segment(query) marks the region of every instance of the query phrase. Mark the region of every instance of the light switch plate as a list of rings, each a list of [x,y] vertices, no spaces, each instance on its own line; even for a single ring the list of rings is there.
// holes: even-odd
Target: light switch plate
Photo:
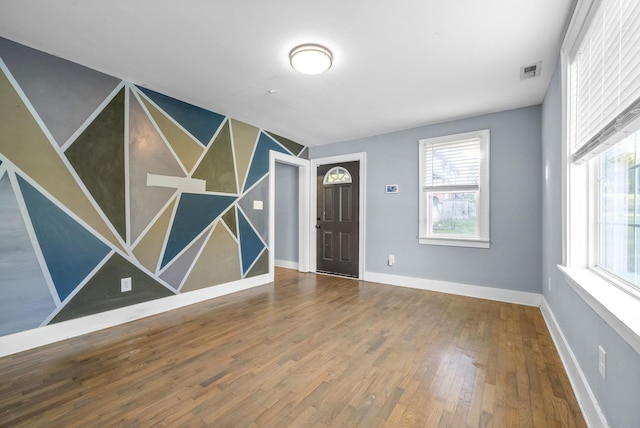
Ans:
[[[263,201],[255,200],[253,202],[253,209],[256,210],[263,210]]]
[[[606,353],[603,347],[602,346],[598,346],[598,366],[599,372],[602,378],[606,380]]]

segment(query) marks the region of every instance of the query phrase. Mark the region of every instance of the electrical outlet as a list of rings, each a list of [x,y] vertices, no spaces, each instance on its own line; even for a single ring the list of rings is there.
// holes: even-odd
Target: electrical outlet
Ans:
[[[389,266],[393,266],[395,262],[395,256],[390,254],[389,256],[388,254],[388,264]]]
[[[606,353],[602,346],[598,346],[598,366],[599,372],[602,378],[606,380]]]
[[[127,292],[132,290],[132,278],[128,277],[130,278],[122,278],[121,281],[121,292]]]

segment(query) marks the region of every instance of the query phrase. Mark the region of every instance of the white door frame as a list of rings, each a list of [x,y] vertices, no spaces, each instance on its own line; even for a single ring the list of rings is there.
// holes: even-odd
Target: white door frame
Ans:
[[[298,219],[299,227],[298,234],[299,238],[298,253],[298,271],[303,272],[309,272],[309,242],[308,238],[310,233],[309,197],[310,163],[308,160],[289,155],[275,151],[270,151],[269,164],[269,203],[269,271],[270,281],[274,281],[275,267],[275,167],[276,162],[298,167],[299,176],[298,205]]]
[[[364,280],[365,258],[365,232],[366,180],[366,152],[355,153],[314,159],[311,160],[311,171],[313,172],[310,177],[310,196],[309,225],[317,225],[317,194],[316,175],[317,167],[321,165],[355,161],[359,161],[359,178],[360,182],[359,195],[359,268],[358,279]],[[317,268],[317,235],[315,227],[309,228],[309,268],[311,272],[315,272]]]

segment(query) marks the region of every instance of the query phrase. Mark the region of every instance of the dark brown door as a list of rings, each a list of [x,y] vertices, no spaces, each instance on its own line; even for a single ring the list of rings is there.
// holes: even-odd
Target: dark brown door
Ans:
[[[322,272],[357,277],[359,273],[359,161],[334,164],[320,165],[317,170],[317,271]]]

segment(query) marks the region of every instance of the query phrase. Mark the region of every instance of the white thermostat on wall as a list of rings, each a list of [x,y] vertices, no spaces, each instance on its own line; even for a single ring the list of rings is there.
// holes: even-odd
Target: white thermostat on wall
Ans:
[[[389,184],[385,186],[385,193],[389,194],[392,193],[398,193],[399,187],[397,184]]]

